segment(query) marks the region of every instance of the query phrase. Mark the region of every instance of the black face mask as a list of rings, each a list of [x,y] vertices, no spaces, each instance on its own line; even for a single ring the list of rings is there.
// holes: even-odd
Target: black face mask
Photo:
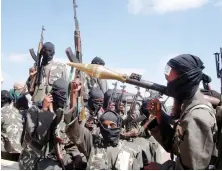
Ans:
[[[88,101],[88,105],[91,110],[95,113],[99,111],[102,107],[103,106],[103,102],[98,102],[94,100],[91,98],[89,98]]]
[[[121,118],[116,112],[108,110],[102,115],[101,116],[99,120],[100,126],[100,130],[102,137],[103,135],[103,140],[105,144],[113,146],[117,146],[119,141],[120,135],[122,124],[122,120]],[[106,120],[111,121],[117,124],[117,127],[115,128],[109,128],[102,122]]]
[[[100,124],[100,130],[102,137],[103,135],[104,142],[113,146],[117,146],[119,141],[120,136],[121,128],[106,128],[101,122]]]
[[[168,82],[167,87],[167,91],[169,95],[173,97],[181,103],[185,100],[188,99],[192,98],[196,92],[199,86],[200,80],[201,82],[202,74],[199,72],[202,72],[201,69],[198,73],[195,69],[193,72],[192,70],[184,74],[178,78],[170,82]]]
[[[48,64],[48,62],[52,60],[55,53],[55,49],[53,44],[49,42],[46,42],[43,46],[42,50],[41,51],[42,57],[43,55],[42,64],[44,65]]]

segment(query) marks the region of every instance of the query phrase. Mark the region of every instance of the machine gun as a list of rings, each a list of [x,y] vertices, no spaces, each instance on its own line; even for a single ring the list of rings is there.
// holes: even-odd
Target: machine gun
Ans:
[[[29,51],[32,57],[35,62],[34,66],[36,69],[37,73],[34,77],[31,84],[29,92],[32,94],[33,92],[34,94],[35,89],[35,85],[40,85],[42,81],[42,75],[43,77],[41,70],[41,57],[42,57],[40,53],[43,46],[43,31],[45,31],[45,29],[43,25],[42,27],[41,35],[40,37],[40,41],[38,47],[37,55],[35,54],[34,49],[29,49]]]
[[[114,87],[111,95],[108,102],[107,109],[108,109],[110,105],[113,101],[113,97],[115,96],[117,89],[117,82],[112,84]]]
[[[67,56],[70,61],[70,62],[81,63],[82,63],[82,50],[80,32],[79,27],[79,23],[77,18],[77,14],[76,7],[77,9],[76,0],[73,0],[74,15],[75,27],[74,36],[75,52],[75,56],[70,47],[65,50]],[[80,121],[84,119],[84,110],[83,93],[83,87],[77,92],[75,92],[75,96],[73,96],[73,89],[72,91],[70,86],[67,101],[67,105],[69,105],[70,99],[71,99],[70,108],[75,107],[73,106],[77,105],[77,115],[80,115],[79,119]],[[81,83],[84,85],[83,75],[81,71],[77,68],[75,71],[75,76],[74,80],[79,79],[80,79]],[[71,66],[71,70],[70,70],[68,82],[69,81],[73,80],[74,72],[74,66]],[[76,100],[73,100],[73,98],[77,98],[76,104],[72,103]],[[81,111],[80,112],[81,105],[82,107]],[[70,96],[70,91],[71,93],[71,98]]]

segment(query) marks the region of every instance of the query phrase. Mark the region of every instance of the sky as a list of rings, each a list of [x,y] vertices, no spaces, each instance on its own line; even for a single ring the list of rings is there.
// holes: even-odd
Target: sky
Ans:
[[[165,84],[164,73],[164,67],[168,60],[179,54],[188,53],[195,55],[201,58],[205,65],[204,72],[212,77],[211,87],[219,92],[220,88],[220,81],[216,76],[215,61],[213,53],[218,52],[220,47],[222,47],[222,41],[221,37],[222,25],[221,19],[222,15],[222,0],[114,0],[110,1],[100,0],[76,0],[78,5],[77,13],[81,32],[83,56],[83,63],[90,63],[95,56],[103,58],[106,63],[106,67],[114,70],[117,72],[129,74],[133,72],[141,74],[143,79],[161,84]],[[56,47],[55,61],[68,62],[68,59],[65,54],[65,49],[70,46],[74,51],[74,17],[72,0],[21,0],[17,1],[13,0],[2,0],[1,13],[2,17],[1,34],[1,68],[4,81],[1,88],[6,89],[12,88],[14,82],[25,82],[28,76],[28,69],[33,65],[33,61],[29,53],[30,48],[37,50],[42,24],[45,28],[44,37],[44,42],[51,41]],[[129,92],[137,92],[135,86],[126,85]],[[109,84],[112,89],[111,80]],[[123,83],[118,83],[119,86]]]

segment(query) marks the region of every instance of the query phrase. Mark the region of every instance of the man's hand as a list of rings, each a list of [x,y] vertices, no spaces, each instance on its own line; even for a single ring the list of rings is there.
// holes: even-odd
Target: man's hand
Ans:
[[[71,82],[71,89],[75,91],[73,92],[77,92],[81,89],[82,85],[82,84],[79,78],[75,79],[77,80]]]
[[[31,80],[32,80],[37,73],[36,69],[33,67],[29,69],[29,76]]]
[[[160,123],[161,111],[161,102],[157,99],[156,98],[154,99],[149,100],[147,104],[147,108],[148,110],[151,114],[152,115],[156,117],[158,123]]]
[[[53,99],[52,95],[48,94],[50,95],[45,96],[45,98],[43,100],[43,105],[42,109],[43,111],[47,111],[50,107],[51,103],[52,105]]]

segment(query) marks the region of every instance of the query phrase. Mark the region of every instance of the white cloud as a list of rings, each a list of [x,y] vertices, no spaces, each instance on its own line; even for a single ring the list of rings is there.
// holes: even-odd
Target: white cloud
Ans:
[[[156,12],[157,13],[163,14],[168,12],[183,11],[190,9],[198,8],[201,7],[209,2],[209,0],[128,0],[128,9],[130,13],[137,14],[144,14]]]
[[[30,57],[31,59],[30,54],[11,54],[9,55],[8,55],[7,59],[12,62],[16,62],[17,64],[17,62],[21,63],[25,62],[30,61]]]

